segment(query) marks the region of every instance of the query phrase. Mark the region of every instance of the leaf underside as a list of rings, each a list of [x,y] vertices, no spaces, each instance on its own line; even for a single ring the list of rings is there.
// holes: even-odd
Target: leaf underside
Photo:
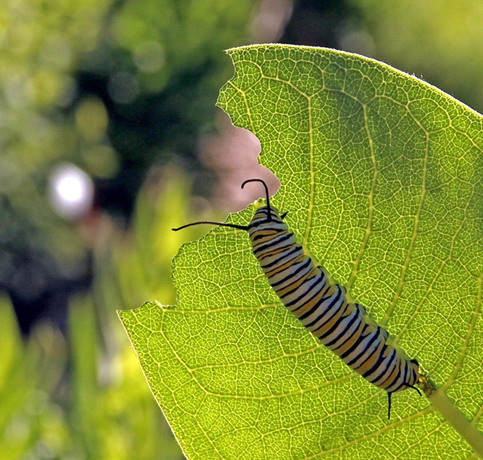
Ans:
[[[252,131],[263,145],[259,161],[273,172],[283,184],[271,204],[287,214],[286,222],[317,263],[322,263],[337,283],[346,286],[350,297],[364,305],[371,316],[391,333],[410,358],[417,358],[422,368],[476,427],[483,430],[483,324],[480,313],[483,264],[482,221],[483,133],[481,116],[425,82],[368,58],[327,49],[264,44],[228,50],[235,66],[235,76],[221,89],[218,105],[228,113],[235,125]],[[137,310],[120,312],[149,384],[184,451],[189,459],[346,458],[469,458],[473,450],[430,405],[413,390],[394,394],[391,420],[387,421],[387,395],[348,368],[341,360],[318,343],[284,307],[269,286],[252,252],[247,232],[217,227],[200,240],[183,245],[173,263],[173,277],[178,296],[177,307],[168,308],[149,303]],[[230,221],[246,226],[255,211],[252,207],[230,217]]]

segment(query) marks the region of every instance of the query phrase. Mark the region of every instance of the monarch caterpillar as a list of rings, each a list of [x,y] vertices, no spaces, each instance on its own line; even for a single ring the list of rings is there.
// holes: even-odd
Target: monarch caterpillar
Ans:
[[[321,266],[316,266],[310,257],[304,254],[294,235],[283,221],[288,212],[280,215],[278,210],[270,206],[268,188],[262,179],[248,179],[241,186],[242,190],[248,182],[262,182],[266,193],[266,206],[259,208],[247,226],[209,221],[196,222],[172,229],[177,231],[190,226],[202,224],[213,224],[247,231],[251,240],[253,251],[272,287],[283,303],[302,323],[310,331],[328,348],[341,358],[348,366],[378,387],[387,391],[388,397],[388,419],[390,419],[391,394],[411,387],[421,394],[414,384],[419,380],[419,365],[416,359],[407,360],[403,352],[387,342],[389,336],[386,330],[370,321],[363,306],[347,301],[345,288],[330,282],[328,275]]]

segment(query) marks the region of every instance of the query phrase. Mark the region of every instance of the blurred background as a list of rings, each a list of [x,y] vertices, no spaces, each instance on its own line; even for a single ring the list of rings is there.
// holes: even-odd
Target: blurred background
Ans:
[[[273,42],[331,47],[370,56],[429,81],[474,108],[483,112],[483,3],[479,0],[446,1],[442,0],[348,0],[342,1],[246,0],[3,0],[0,5],[0,450],[2,459],[180,459],[184,458],[149,390],[114,310],[138,308],[147,299],[174,306],[176,300],[170,277],[170,261],[182,243],[202,236],[208,229],[196,227],[175,234],[170,227],[201,219],[222,219],[257,198],[260,191],[238,188],[243,180],[254,177],[266,178],[273,194],[278,188],[278,180],[256,163],[260,145],[252,134],[232,127],[226,115],[214,106],[220,86],[234,73],[224,49],[245,44]]]

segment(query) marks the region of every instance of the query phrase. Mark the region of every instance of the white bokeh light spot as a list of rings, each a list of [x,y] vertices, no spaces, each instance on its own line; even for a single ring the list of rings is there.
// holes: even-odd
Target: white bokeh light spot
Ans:
[[[49,182],[49,198],[52,205],[56,212],[61,216],[67,219],[73,220],[81,218],[89,211],[92,206],[94,194],[94,187],[93,182],[89,175],[73,164],[68,163],[64,163],[54,168],[50,175]]]

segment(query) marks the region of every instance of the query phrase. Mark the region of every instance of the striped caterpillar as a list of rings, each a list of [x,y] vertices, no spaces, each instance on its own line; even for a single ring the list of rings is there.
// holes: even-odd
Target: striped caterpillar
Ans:
[[[364,307],[356,303],[350,303],[347,299],[345,288],[330,282],[328,275],[322,267],[315,265],[311,258],[303,253],[303,249],[283,221],[287,213],[280,215],[278,210],[270,206],[268,188],[262,179],[250,179],[242,183],[241,189],[249,182],[262,182],[266,193],[266,206],[259,208],[247,226],[209,221],[196,222],[173,229],[174,232],[193,225],[206,224],[213,224],[247,231],[253,247],[253,252],[273,289],[284,304],[302,323],[313,334],[328,348],[341,358],[346,364],[370,382],[388,393],[388,418],[390,419],[392,393],[411,388],[419,392],[415,385],[419,378],[419,365],[416,359],[407,359],[403,352],[387,342],[389,335],[385,329],[369,321]]]

